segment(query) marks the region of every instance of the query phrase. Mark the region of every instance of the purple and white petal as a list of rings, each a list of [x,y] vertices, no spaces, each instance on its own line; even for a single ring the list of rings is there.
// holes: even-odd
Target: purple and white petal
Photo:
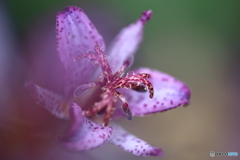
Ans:
[[[163,156],[163,151],[159,148],[153,147],[144,141],[138,138],[124,130],[123,128],[115,124],[112,124],[113,130],[113,132],[111,138],[110,137],[109,142],[133,154],[140,156]]]
[[[175,108],[181,106],[189,104],[190,96],[191,96],[191,92],[188,86],[182,82],[171,76],[165,73],[159,71],[146,68],[142,68],[135,71],[133,72],[138,73],[147,73],[151,75],[149,79],[148,80],[152,83],[154,90],[154,94],[153,99],[149,99],[149,93],[147,92],[139,92],[129,89],[122,89],[122,93],[126,98],[128,104],[131,109],[133,115],[136,116],[140,116],[152,113],[160,112]]]
[[[68,118],[68,114],[67,109],[68,111],[68,106],[65,102],[64,104],[64,100],[63,96],[57,94],[47,90],[35,84],[31,81],[25,83],[25,87],[27,88],[35,102],[37,104],[43,107],[53,114],[54,115],[59,118],[66,119]]]
[[[76,151],[89,150],[97,147],[104,144],[110,137],[112,133],[112,128],[108,127],[103,127],[103,126],[91,121],[85,117],[83,116],[81,108],[75,103],[72,103],[69,111],[69,115],[72,122],[71,126],[70,127],[64,135],[59,138],[59,139],[62,143],[67,149]]]
[[[93,55],[95,51],[94,47],[98,43],[102,50],[105,50],[105,45],[101,35],[98,32],[92,23],[88,18],[84,11],[76,7],[71,6],[64,9],[66,10],[57,14],[56,26],[56,30],[58,47],[57,46],[60,59],[66,69],[68,73],[67,77],[66,94],[72,94],[74,90],[78,86],[87,83],[95,70],[95,67],[89,60],[85,59],[79,60],[75,62],[74,59],[79,55],[85,53],[93,53]]]
[[[152,15],[152,11],[148,10],[148,11],[143,12],[141,16],[136,22],[131,24],[120,31],[120,32],[116,37],[110,46],[107,51],[107,53],[109,57],[109,62],[113,72],[114,73],[120,68],[125,60],[130,59],[134,60],[133,59],[134,54],[143,38],[143,32],[144,26],[147,21],[151,19]]]

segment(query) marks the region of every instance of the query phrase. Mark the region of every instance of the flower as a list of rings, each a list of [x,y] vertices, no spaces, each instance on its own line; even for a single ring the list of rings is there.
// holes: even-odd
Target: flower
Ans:
[[[72,121],[71,125],[64,135],[60,136],[59,139],[66,148],[77,151],[86,150],[98,147],[107,141],[133,154],[141,156],[163,156],[162,150],[151,146],[142,140],[129,133],[112,121],[109,128],[108,124],[111,118],[121,117],[125,116],[129,121],[134,116],[141,116],[153,113],[165,111],[180,106],[189,104],[190,90],[184,83],[165,73],[146,68],[141,68],[128,73],[124,75],[125,71],[129,68],[133,61],[134,54],[142,40],[144,25],[153,16],[150,10],[143,12],[140,18],[134,23],[128,26],[121,31],[109,48],[105,52],[105,45],[103,39],[83,11],[79,8],[70,6],[66,8],[64,12],[60,12],[57,16],[56,29],[59,57],[67,72],[67,74],[64,85],[65,93],[61,95],[43,88],[30,81],[25,84],[35,102],[46,109],[58,118],[69,119]],[[103,126],[90,119],[96,114],[104,114]]]

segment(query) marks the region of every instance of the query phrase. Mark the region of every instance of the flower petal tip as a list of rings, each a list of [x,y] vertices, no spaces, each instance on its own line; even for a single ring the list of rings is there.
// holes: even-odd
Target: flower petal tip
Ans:
[[[186,85],[185,84],[182,88],[182,91],[185,92],[186,98],[188,100],[188,104],[187,102],[188,105],[191,97],[191,89]]]
[[[116,124],[112,123],[113,131],[113,133],[110,139],[109,138],[109,142],[135,155],[140,156],[162,156],[164,155],[162,149],[154,147],[153,147],[149,144],[133,135],[128,132],[121,127]]]
[[[146,22],[152,18],[152,11],[150,10],[145,11],[143,12],[141,17],[140,18],[140,19],[145,25]]]
[[[24,87],[28,89],[30,89],[33,83],[32,81],[27,81],[24,83]]]
[[[152,155],[150,156],[159,156],[163,157],[164,155],[164,153],[161,148],[153,148],[153,150],[150,154]]]
[[[39,93],[38,94],[38,89],[36,85],[31,81],[26,81],[24,84],[24,86],[28,91],[33,98],[36,98],[37,97]]]
[[[35,84],[31,81],[27,81],[24,85],[25,87],[29,92],[31,97],[32,97],[36,104],[46,109],[51,113],[57,117],[59,118],[66,119],[68,118],[68,114],[64,111],[68,109],[68,105],[63,103],[64,98],[63,97],[63,96],[53,92],[47,90]]]
[[[73,11],[77,11],[76,10],[80,11],[84,11],[82,9],[75,6],[69,6],[64,9],[67,11],[71,11],[69,12]]]

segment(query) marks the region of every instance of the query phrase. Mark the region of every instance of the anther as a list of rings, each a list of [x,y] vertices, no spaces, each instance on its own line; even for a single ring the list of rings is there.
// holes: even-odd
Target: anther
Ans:
[[[122,108],[122,110],[126,118],[130,121],[132,120],[132,114],[131,110],[128,105],[127,103],[124,103],[121,108]]]
[[[131,89],[138,92],[147,92],[148,90],[146,86],[142,84],[132,84]]]

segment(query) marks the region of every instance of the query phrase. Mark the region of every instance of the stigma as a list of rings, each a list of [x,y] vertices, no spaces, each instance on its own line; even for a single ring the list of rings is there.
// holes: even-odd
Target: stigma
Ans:
[[[120,92],[116,91],[121,88],[132,89],[139,92],[144,92],[149,91],[149,98],[153,98],[154,90],[152,84],[146,79],[150,78],[150,74],[144,73],[139,73],[137,74],[133,73],[123,76],[125,72],[129,67],[133,61],[131,57],[124,61],[121,67],[113,74],[110,66],[105,56],[103,51],[97,43],[95,49],[96,54],[88,53],[82,54],[76,57],[74,60],[75,61],[86,58],[93,62],[93,64],[97,65],[102,69],[103,78],[99,81],[94,82],[89,84],[86,84],[78,86],[74,93],[74,97],[80,96],[84,93],[89,89],[93,87],[100,86],[102,91],[101,95],[101,99],[99,102],[95,102],[91,108],[87,110],[83,111],[84,116],[90,116],[101,112],[104,116],[103,121],[103,126],[108,126],[110,120],[112,115],[116,109],[115,103],[118,98],[122,103],[121,107],[123,114],[128,120],[132,120],[132,113],[130,108],[124,96]]]

